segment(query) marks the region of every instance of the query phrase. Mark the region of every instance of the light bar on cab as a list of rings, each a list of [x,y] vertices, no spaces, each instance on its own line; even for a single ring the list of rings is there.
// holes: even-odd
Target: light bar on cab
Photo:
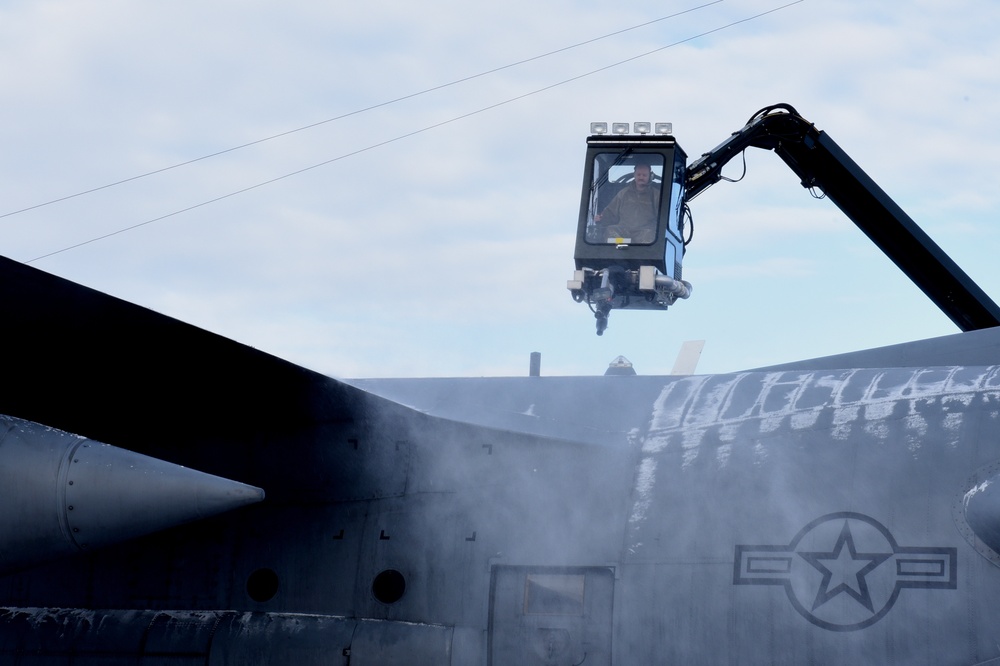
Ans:
[[[631,129],[633,134],[644,135],[652,133],[656,135],[673,136],[672,122],[659,122],[653,123],[642,121],[631,123],[620,122],[610,123],[610,133],[616,135],[628,135]],[[604,135],[609,133],[609,123],[605,122],[592,122],[590,125],[590,131],[591,135]]]

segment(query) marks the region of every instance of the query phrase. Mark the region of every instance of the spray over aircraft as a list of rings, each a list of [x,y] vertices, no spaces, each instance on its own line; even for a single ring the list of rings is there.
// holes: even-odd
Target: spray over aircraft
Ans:
[[[599,333],[613,308],[663,309],[692,294],[681,274],[688,202],[718,178],[723,164],[749,146],[774,150],[810,186],[830,196],[964,331],[946,337],[723,375],[337,380],[17,262],[0,258],[5,380],[0,389],[0,662],[14,664],[200,664],[548,666],[684,663],[771,664],[1000,664],[997,636],[1000,567],[1000,309],[829,139],[785,104],[762,110],[718,148],[689,164],[668,129],[592,133],[588,150],[571,294],[594,309]],[[608,206],[635,179],[646,180],[630,205],[652,211],[650,234]]]

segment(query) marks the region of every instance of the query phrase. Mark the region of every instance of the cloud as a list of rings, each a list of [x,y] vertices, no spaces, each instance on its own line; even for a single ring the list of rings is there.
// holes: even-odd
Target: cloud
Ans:
[[[717,185],[692,202],[697,229],[684,266],[696,293],[666,313],[614,313],[605,338],[594,336],[592,315],[567,294],[587,128],[590,120],[668,120],[691,158],[721,142],[761,106],[786,100],[826,131],[906,210],[988,286],[1000,289],[989,244],[997,208],[1000,89],[993,75],[1000,39],[990,32],[1000,9],[983,0],[955,7],[915,1],[884,7],[856,0],[829,5],[809,0],[739,24],[782,3],[740,0],[720,3],[588,45],[167,172],[0,220],[0,253],[24,260],[185,209],[194,209],[38,262],[37,266],[326,371],[344,376],[523,374],[529,351],[540,349],[549,373],[599,373],[614,356],[625,353],[642,372],[669,370],[676,346],[685,339],[708,338],[702,370],[725,370],[820,355],[954,330],[908,295],[911,288],[830,203],[814,201],[777,157],[751,150],[743,182]],[[8,3],[0,12],[0,57],[19,66],[0,71],[0,214],[329,119],[660,17],[667,9],[635,5],[615,10],[591,1],[478,5],[449,0],[419,3],[379,0],[361,5],[176,2],[167,9],[108,0],[86,5],[54,0]],[[897,285],[869,303],[837,306],[843,296],[869,293],[875,283]],[[675,46],[509,103],[504,102],[671,44]]]

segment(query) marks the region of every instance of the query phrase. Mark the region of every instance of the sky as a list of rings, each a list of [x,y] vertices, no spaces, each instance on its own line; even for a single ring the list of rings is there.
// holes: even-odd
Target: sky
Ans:
[[[706,340],[698,373],[734,371],[954,333],[958,330],[830,201],[814,199],[775,155],[757,149],[746,152],[747,175],[738,183],[719,183],[691,202],[696,228],[683,265],[694,294],[665,312],[612,312],[607,333],[597,337],[591,312],[569,296],[586,139],[591,121],[668,121],[691,160],[720,143],[765,105],[786,102],[827,133],[990,295],[1000,301],[1000,270],[994,254],[1000,240],[1000,5],[992,0],[870,2],[866,0],[679,0],[629,4],[571,0],[471,3],[466,0],[319,2],[311,0],[138,3],[119,0],[7,0],[0,7],[0,254],[212,331],[334,377],[526,376],[531,352],[540,351],[542,375],[598,375],[620,354],[641,374],[668,374],[684,340]],[[733,160],[725,175],[738,178],[742,162]]]

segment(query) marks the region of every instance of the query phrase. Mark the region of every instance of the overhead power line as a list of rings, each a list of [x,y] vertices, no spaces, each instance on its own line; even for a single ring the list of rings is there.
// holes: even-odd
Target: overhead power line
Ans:
[[[551,51],[524,59],[412,93],[378,103],[333,117],[198,157],[92,188],[56,198],[6,213],[0,214],[0,219],[26,212],[110,188],[206,160],[266,142],[344,119],[470,81],[574,49],[708,7],[725,0],[713,0],[706,3],[665,16],[596,37]]]
[[[36,257],[24,263],[31,263],[164,220],[265,186],[354,156],[497,108],[520,100],[611,69],[721,31],[762,17],[801,3],[806,0],[795,0],[785,4],[726,24],[616,62],[478,109],[368,146],[324,161],[229,193],[197,204],[59,249]]]

